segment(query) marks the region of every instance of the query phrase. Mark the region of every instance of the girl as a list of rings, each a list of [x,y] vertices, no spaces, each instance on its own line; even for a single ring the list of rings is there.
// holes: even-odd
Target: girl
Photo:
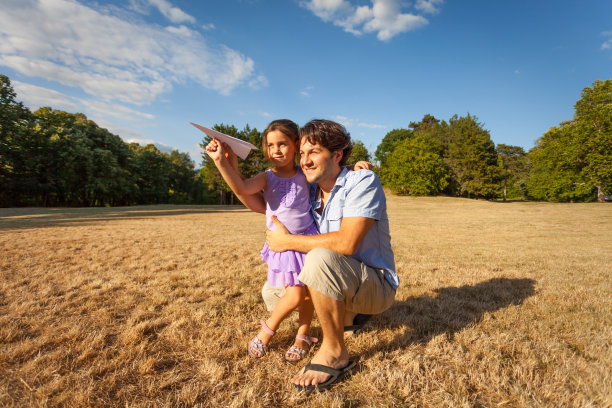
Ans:
[[[245,180],[234,166],[227,159],[223,150],[230,148],[214,138],[205,149],[230,187],[237,195],[250,195],[262,191],[266,204],[267,227],[272,230],[276,228],[270,217],[274,215],[283,223],[292,234],[313,235],[319,233],[310,212],[308,184],[299,166],[295,164],[296,151],[299,141],[299,133],[297,125],[292,121],[283,119],[271,122],[263,133],[262,147],[265,157],[274,165],[271,169]],[[261,252],[262,260],[268,264],[267,285],[271,287],[285,287],[285,294],[278,302],[267,321],[259,321],[263,329],[249,342],[248,351],[253,358],[260,358],[265,354],[268,344],[283,320],[297,307],[299,314],[299,327],[295,342],[285,355],[287,361],[300,361],[312,345],[319,340],[308,335],[314,311],[312,303],[306,296],[306,288],[297,278],[304,262],[305,253],[293,251],[287,251],[279,253],[271,251],[266,242]]]

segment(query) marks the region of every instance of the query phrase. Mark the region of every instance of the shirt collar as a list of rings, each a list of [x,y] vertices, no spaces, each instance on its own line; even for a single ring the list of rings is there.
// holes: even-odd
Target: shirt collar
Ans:
[[[345,185],[347,177],[349,171],[346,166],[342,166],[342,169],[337,178],[334,186],[334,190],[337,187],[342,187]]]
[[[310,185],[311,201],[311,205],[313,210],[317,210],[321,206],[321,202],[318,185],[315,183],[311,183]],[[347,176],[350,171],[343,165],[341,171],[337,177],[333,188],[332,189],[332,193],[343,187],[346,183]]]

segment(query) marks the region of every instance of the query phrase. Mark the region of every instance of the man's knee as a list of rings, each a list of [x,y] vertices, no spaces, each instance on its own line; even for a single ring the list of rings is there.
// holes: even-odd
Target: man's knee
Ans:
[[[325,248],[317,248],[307,253],[302,270],[298,278],[308,286],[310,291],[314,290],[327,296],[335,300],[343,300],[358,288],[359,282],[359,278],[361,274],[359,261],[354,260],[341,254]]]
[[[315,248],[307,253],[304,263],[310,267],[315,267],[318,265],[328,265],[333,264],[335,259],[343,255],[329,249],[323,248]]]

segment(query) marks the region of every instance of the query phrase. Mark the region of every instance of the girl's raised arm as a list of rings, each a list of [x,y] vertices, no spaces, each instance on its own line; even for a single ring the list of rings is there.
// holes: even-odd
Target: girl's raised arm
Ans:
[[[215,139],[212,140],[206,148],[207,153],[211,158],[220,172],[222,176],[235,194],[239,196],[246,196],[258,193],[266,187],[267,183],[267,174],[261,173],[249,179],[244,179],[238,169],[234,167],[238,163],[231,163],[232,157],[235,157],[230,147]],[[229,155],[226,155],[226,150],[228,150]]]

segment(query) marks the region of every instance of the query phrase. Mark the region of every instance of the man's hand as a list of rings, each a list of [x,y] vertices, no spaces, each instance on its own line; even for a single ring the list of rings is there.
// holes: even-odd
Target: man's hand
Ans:
[[[285,251],[289,249],[286,245],[287,238],[291,236],[291,235],[284,225],[278,220],[276,216],[272,216],[271,219],[274,223],[276,227],[276,230],[267,230],[266,234],[268,246],[272,251],[277,252],[281,252]]]
[[[373,166],[372,167],[372,163],[365,161],[359,161],[354,164],[353,169],[355,171],[363,169],[368,170],[372,170]]]

